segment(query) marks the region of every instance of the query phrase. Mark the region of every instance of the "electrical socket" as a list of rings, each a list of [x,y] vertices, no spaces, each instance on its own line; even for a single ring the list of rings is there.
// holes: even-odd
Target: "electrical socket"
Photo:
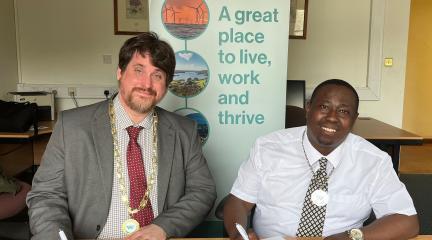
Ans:
[[[72,97],[75,96],[76,96],[76,88],[74,87],[68,87],[68,96]]]

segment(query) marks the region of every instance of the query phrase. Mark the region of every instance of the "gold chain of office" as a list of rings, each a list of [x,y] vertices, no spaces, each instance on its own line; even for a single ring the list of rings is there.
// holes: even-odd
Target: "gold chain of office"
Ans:
[[[149,199],[150,192],[154,185],[157,171],[158,167],[158,157],[157,153],[158,145],[157,133],[158,117],[154,110],[153,117],[153,126],[152,124],[153,132],[152,130],[153,137],[152,146],[153,148],[152,153],[152,157],[150,174],[150,178],[148,183],[147,188],[139,204],[138,208],[131,208],[123,174],[123,163],[122,163],[118,144],[116,124],[116,120],[113,103],[111,99],[109,106],[109,114],[110,118],[111,132],[113,137],[114,153],[114,160],[115,172],[117,177],[119,181],[119,187],[121,195],[121,200],[126,206],[128,210],[129,215],[135,214],[146,207]]]

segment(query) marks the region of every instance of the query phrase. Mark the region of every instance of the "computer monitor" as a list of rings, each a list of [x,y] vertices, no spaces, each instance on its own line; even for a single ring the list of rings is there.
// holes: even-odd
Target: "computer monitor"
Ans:
[[[286,105],[290,105],[299,107],[301,108],[305,108],[305,101],[306,97],[305,88],[305,81],[303,80],[287,80],[286,97]]]

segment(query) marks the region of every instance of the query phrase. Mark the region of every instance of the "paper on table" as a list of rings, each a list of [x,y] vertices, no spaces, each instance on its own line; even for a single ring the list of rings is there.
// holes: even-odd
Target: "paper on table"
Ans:
[[[273,236],[275,237],[271,237],[262,239],[260,240],[287,240],[291,238],[289,238],[285,238],[281,236]],[[296,239],[294,238],[292,238],[292,239]]]

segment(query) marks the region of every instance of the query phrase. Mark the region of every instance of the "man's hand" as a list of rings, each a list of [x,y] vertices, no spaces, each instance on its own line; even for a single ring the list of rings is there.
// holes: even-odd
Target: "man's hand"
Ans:
[[[151,224],[140,228],[140,230],[125,238],[125,240],[165,240],[166,238],[166,234],[164,230],[160,227],[159,226],[154,224]]]
[[[363,235],[363,239],[376,240],[399,239],[410,239],[417,236],[419,229],[419,225],[417,215],[408,216],[400,214],[391,214],[375,220],[374,222],[366,226],[361,228]],[[350,239],[346,232],[342,232],[331,236],[326,237],[325,240],[331,240]]]
[[[249,230],[248,228],[248,232],[247,230],[249,240],[258,240],[258,237],[252,228],[250,228]]]
[[[246,228],[248,220],[248,216],[255,205],[254,203],[250,203],[240,199],[230,193],[224,205],[224,225],[227,232],[231,240],[232,238],[237,240],[242,239],[236,227],[236,222]],[[252,229],[247,230],[250,240],[256,240],[258,239],[256,235]]]

